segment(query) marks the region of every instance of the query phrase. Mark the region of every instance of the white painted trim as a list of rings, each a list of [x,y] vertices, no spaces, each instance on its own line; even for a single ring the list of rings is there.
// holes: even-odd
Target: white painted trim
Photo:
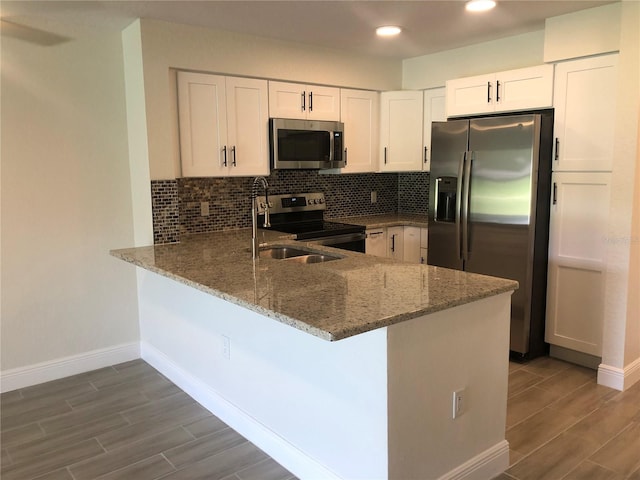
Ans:
[[[507,440],[503,440],[472,458],[439,478],[438,480],[485,480],[489,478],[493,478],[504,472],[509,467],[509,444]]]
[[[174,363],[163,353],[148,343],[141,341],[141,357],[204,407],[215,415],[236,431],[248,439],[300,479],[341,480],[339,476],[312,458],[223,397],[216,391]]]
[[[74,375],[140,358],[140,349],[138,341],[92,351],[59,359],[0,372],[0,392],[6,392]]]
[[[598,370],[597,383],[621,391],[628,389],[631,386],[640,381],[640,357],[622,369],[604,364],[599,365]]]

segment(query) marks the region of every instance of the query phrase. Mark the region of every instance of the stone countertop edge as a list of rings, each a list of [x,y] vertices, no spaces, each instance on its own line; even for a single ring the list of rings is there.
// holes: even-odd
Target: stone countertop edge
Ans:
[[[374,214],[367,215],[348,217],[327,218],[328,221],[333,221],[350,224],[354,224],[364,226],[368,229],[377,228],[381,228],[397,226],[412,226],[424,228],[428,228],[428,219],[427,215],[419,214]]]
[[[268,244],[291,244],[344,256],[343,260],[312,265],[294,265],[281,260],[264,261],[265,268],[273,278],[265,277],[260,283],[271,282],[276,287],[274,293],[267,293],[269,307],[259,304],[246,293],[254,286],[253,276],[248,272],[256,268],[247,247],[227,252],[212,259],[206,254],[206,249],[218,250],[217,242],[227,239],[237,242],[239,231],[197,234],[180,243],[112,250],[111,255],[127,262],[270,318],[328,341],[335,341],[493,296],[512,291],[519,287],[516,281],[417,264],[412,264],[290,240],[284,235],[269,235]],[[314,312],[324,313],[327,307],[322,296],[301,303],[295,292],[290,293],[300,305],[296,305],[299,315],[283,312],[270,304],[276,304],[279,296],[289,294],[285,287],[293,274],[312,282],[333,279],[343,271],[355,270],[357,275],[369,273],[380,275],[393,274],[397,267],[415,282],[414,274],[424,275],[434,283],[434,291],[427,290],[428,299],[425,304],[418,291],[419,305],[401,302],[397,312],[372,315],[369,298],[354,298],[354,311],[337,311],[335,317],[345,317],[328,320],[320,318],[315,322]],[[447,294],[438,299],[438,280],[440,275],[449,277],[460,293],[443,290]],[[343,297],[336,300],[348,303],[349,295],[357,296],[362,285],[352,287]],[[218,272],[231,267],[231,278],[228,282]],[[342,291],[338,283],[329,293],[338,297]],[[195,277],[203,275],[201,264],[209,284]],[[244,230],[243,240],[250,240],[250,231]],[[245,295],[234,294],[234,288]],[[394,307],[396,303],[390,302],[387,308]],[[209,263],[203,264],[202,258],[207,258]],[[210,280],[211,270],[216,278]]]

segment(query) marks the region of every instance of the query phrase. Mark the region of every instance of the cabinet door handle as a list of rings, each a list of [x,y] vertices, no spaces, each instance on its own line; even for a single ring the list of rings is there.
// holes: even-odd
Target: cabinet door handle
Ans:
[[[226,167],[227,167],[227,149],[226,145],[224,146],[223,147],[223,166]]]
[[[387,164],[387,147],[384,147],[384,164]]]
[[[312,92],[309,92],[309,111],[312,112],[313,110],[313,96]]]
[[[487,82],[487,103],[491,103],[491,82]]]
[[[232,157],[232,164],[234,167],[237,166],[236,159],[236,149],[235,145],[231,147]]]
[[[428,149],[426,145],[424,148],[424,156],[423,163],[425,163],[425,165],[428,161],[427,155]]]
[[[393,234],[391,240],[392,240],[391,251],[394,252],[395,252],[395,236],[397,235]]]
[[[499,102],[500,100],[500,83],[498,80],[496,83],[496,102]]]
[[[344,164],[346,167],[347,163],[347,148],[345,148],[344,151]]]
[[[552,204],[555,205],[557,204],[557,184],[555,181],[553,184],[553,197]]]
[[[555,142],[555,149],[554,160],[557,161],[559,160],[559,139],[560,138],[556,137]]]
[[[305,111],[306,107],[306,93],[304,90],[301,94],[301,108],[303,112]]]

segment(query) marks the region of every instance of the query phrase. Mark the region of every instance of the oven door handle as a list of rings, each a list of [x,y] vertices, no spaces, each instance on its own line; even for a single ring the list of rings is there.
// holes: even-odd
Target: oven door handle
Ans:
[[[330,246],[334,244],[341,243],[363,240],[365,239],[365,232],[355,233],[336,235],[300,240],[301,241],[305,241],[309,243],[314,244]]]

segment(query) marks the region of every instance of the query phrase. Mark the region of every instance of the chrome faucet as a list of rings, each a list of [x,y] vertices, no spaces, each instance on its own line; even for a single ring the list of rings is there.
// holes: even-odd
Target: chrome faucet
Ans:
[[[259,257],[259,245],[257,228],[257,219],[259,206],[264,209],[264,222],[263,226],[266,228],[270,227],[270,218],[269,211],[270,205],[268,195],[268,183],[265,177],[259,176],[254,179],[251,193],[252,225],[252,257],[255,259]],[[265,196],[265,202],[258,205],[257,198],[258,188],[260,184],[264,188]]]

